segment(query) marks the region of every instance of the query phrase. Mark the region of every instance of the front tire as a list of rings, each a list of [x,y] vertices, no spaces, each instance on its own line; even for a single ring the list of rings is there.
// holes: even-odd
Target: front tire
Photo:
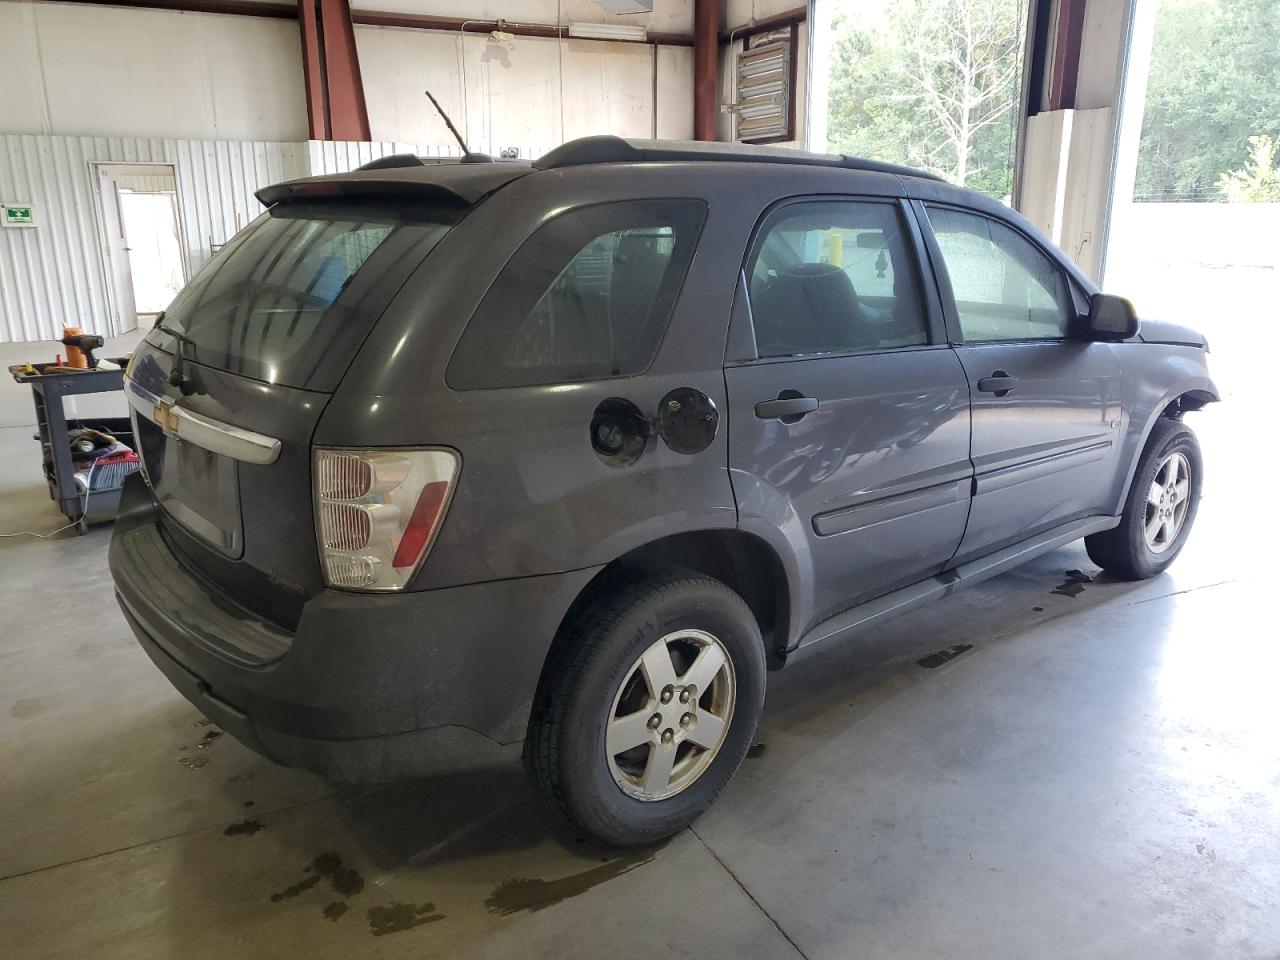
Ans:
[[[597,839],[619,847],[649,844],[678,832],[708,808],[735,773],[752,742],[765,695],[765,659],[759,627],[743,599],[721,582],[692,572],[670,571],[635,580],[591,604],[559,640],[544,672],[525,747],[525,765],[534,784],[568,819]]]
[[[1085,538],[1086,550],[1091,560],[1113,575],[1128,580],[1146,579],[1162,573],[1175,559],[1185,544],[1197,512],[1202,482],[1202,458],[1196,437],[1190,428],[1178,420],[1160,419],[1154,427],[1137,466],[1119,527]]]

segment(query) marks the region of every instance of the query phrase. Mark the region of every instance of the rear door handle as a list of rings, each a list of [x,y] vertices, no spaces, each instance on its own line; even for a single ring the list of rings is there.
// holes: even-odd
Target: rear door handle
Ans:
[[[1004,397],[1018,385],[1019,377],[1011,376],[1003,370],[997,370],[989,377],[980,379],[977,384],[979,391],[992,393],[997,397]]]
[[[792,394],[774,399],[758,402],[754,408],[755,416],[759,419],[777,419],[786,422],[795,422],[818,409],[819,403],[818,398],[794,395],[794,391],[784,391],[784,394]]]

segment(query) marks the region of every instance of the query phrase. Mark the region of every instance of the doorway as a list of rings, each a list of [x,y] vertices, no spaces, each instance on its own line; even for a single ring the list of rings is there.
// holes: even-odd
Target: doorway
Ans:
[[[111,333],[118,335],[137,328],[140,317],[154,316],[165,309],[186,281],[175,166],[171,164],[147,163],[143,164],[95,164],[95,179],[102,218],[102,230],[110,292]]]

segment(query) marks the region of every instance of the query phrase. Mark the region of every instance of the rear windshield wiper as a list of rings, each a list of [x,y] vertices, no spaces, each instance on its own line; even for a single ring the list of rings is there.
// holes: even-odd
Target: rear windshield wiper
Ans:
[[[184,334],[178,332],[164,324],[166,313],[161,311],[156,320],[153,329],[167,334],[174,338],[177,344],[175,351],[175,361],[168,377],[168,383],[177,388],[185,396],[189,396],[195,392],[195,387],[185,375],[184,368],[184,355],[183,348],[184,344],[195,344],[192,340]]]

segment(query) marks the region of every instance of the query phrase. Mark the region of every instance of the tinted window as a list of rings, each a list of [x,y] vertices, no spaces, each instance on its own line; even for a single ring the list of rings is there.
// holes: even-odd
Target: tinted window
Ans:
[[[1066,336],[1075,311],[1063,273],[1049,257],[1012,228],[981,215],[931,207],[927,213],[949,274],[962,333],[966,341],[1061,338]]]
[[[366,308],[372,299],[390,297],[399,281],[386,282],[390,276],[403,274],[411,264],[405,255],[412,250],[416,264],[449,229],[454,214],[319,204],[288,203],[274,206],[231,241],[201,269],[164,312],[163,329],[180,335],[185,358],[258,380],[318,390],[332,390],[377,314]],[[161,330],[148,337],[162,346]]]
[[[521,246],[489,289],[464,333],[448,368],[447,381],[457,389],[503,387],[599,379],[640,374],[656,356],[697,241],[706,206],[694,200],[648,200],[601,204],[569,211],[544,224]]]
[[[767,224],[750,269],[749,296],[758,353],[762,357],[856,352],[925,344],[929,339],[913,255],[898,207],[888,202],[805,202],[786,206]]]

